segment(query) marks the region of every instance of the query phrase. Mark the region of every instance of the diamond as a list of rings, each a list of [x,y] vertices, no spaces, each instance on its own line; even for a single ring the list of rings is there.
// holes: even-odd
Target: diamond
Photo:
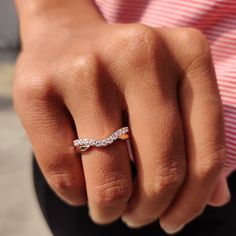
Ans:
[[[118,136],[122,134],[122,130],[121,129],[117,131],[117,134]]]
[[[106,140],[102,140],[101,144],[102,146],[106,146]]]
[[[115,133],[113,133],[111,137],[113,140],[117,140],[115,139],[117,138]]]
[[[89,141],[89,145],[92,146],[96,145],[95,144],[95,140],[94,139],[90,139]]]
[[[84,144],[87,145],[89,144],[89,139],[85,138],[87,139],[84,139]]]
[[[99,140],[97,141],[96,141],[95,145],[98,147],[102,146],[101,145],[101,141]]]

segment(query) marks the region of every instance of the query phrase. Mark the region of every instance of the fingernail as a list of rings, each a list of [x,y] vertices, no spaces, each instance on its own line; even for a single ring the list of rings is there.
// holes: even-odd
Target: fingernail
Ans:
[[[168,234],[174,234],[180,231],[184,228],[185,225],[182,225],[176,228],[177,227],[166,227],[162,229]]]

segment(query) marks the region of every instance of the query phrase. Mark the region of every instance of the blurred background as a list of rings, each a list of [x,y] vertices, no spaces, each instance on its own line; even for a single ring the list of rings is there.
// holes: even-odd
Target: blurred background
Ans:
[[[51,235],[42,217],[34,192],[32,180],[31,165],[31,149],[25,133],[16,114],[13,109],[12,100],[12,88],[14,68],[15,62],[19,48],[18,26],[17,19],[15,12],[13,0],[0,0],[0,236],[47,236]]]

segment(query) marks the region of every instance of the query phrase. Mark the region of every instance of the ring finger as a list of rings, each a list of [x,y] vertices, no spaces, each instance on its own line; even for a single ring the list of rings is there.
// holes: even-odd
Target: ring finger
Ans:
[[[132,182],[129,157],[126,142],[120,140],[116,140],[112,144],[105,147],[90,147],[90,149],[82,153],[82,161],[86,183],[86,187],[88,198],[89,212],[91,217],[96,223],[103,224],[109,223],[117,219],[122,213],[131,194],[132,188]],[[78,103],[81,104],[87,104],[79,106],[72,102],[69,104],[69,108],[74,118],[78,135],[81,138],[92,138],[98,140],[106,138],[112,134],[115,131],[122,127],[122,117],[120,105],[115,96],[116,92],[111,90],[111,93],[97,95],[101,93],[93,91],[87,97],[86,101]],[[105,91],[109,91],[112,89],[108,89]]]

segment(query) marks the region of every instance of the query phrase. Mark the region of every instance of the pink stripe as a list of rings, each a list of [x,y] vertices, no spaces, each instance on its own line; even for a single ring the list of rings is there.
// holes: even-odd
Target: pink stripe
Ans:
[[[231,129],[236,130],[236,125],[235,125],[231,123],[226,122],[225,125],[225,129],[228,130],[226,129]]]
[[[232,89],[230,94],[230,90],[229,90],[225,92],[222,90],[220,90],[220,93],[223,99],[223,100],[227,98],[227,99],[231,99],[235,102],[236,97],[234,93],[232,92],[234,92]]]
[[[227,152],[235,155],[236,153],[236,147],[235,149],[227,146],[226,144],[227,148]],[[236,161],[236,160],[235,159],[235,161]]]
[[[227,139],[226,140],[227,144],[232,144],[230,145],[236,146],[236,142],[234,142],[230,139],[225,138]]]
[[[208,39],[211,49],[216,72],[217,80],[223,104],[226,136],[226,143],[228,152],[226,162],[226,168],[236,168],[236,0],[226,0],[222,1],[216,0],[191,0],[187,1],[171,0],[132,0],[128,1],[124,0],[94,0],[98,7],[108,22],[121,22],[125,23],[132,22],[140,22],[155,27],[194,27],[204,32]]]
[[[218,78],[219,80],[217,81],[219,86],[218,86],[221,91],[223,90],[228,91],[230,91],[234,89],[235,91],[236,87],[235,84],[231,83],[233,84],[227,83],[229,82],[222,79],[219,79],[219,76]]]

